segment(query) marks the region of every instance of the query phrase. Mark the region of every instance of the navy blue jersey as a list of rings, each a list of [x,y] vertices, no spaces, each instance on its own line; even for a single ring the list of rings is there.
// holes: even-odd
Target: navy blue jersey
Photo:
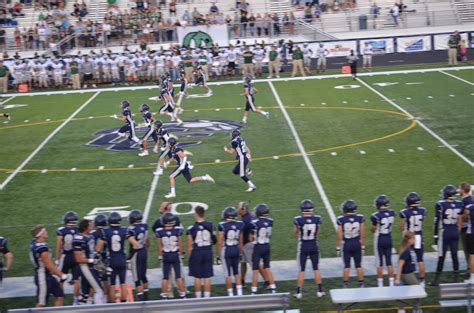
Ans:
[[[176,151],[178,147],[176,146],[169,150],[168,156],[170,159],[174,159],[175,160],[177,165],[183,169],[188,165],[187,162],[187,156],[185,155],[182,157],[180,157],[178,153]]]
[[[232,148],[236,151],[236,159],[242,158],[244,157],[248,157],[248,149],[246,145],[245,140],[241,137],[240,136],[233,139],[232,138],[231,144]]]
[[[253,84],[251,83],[244,83],[244,88],[247,92],[248,95],[254,95],[254,91]]]
[[[391,236],[392,232],[392,230],[395,218],[395,212],[392,210],[381,210],[376,212],[374,212],[371,216],[370,220],[371,218],[372,225],[376,226],[376,232],[375,234],[379,236]]]
[[[45,242],[40,243],[33,239],[30,245],[30,259],[36,271],[45,271],[47,275],[49,272],[42,261],[40,257],[42,253],[47,252],[49,251],[47,243]]]
[[[90,234],[91,240],[95,241],[94,242],[94,246],[96,246],[99,239],[101,239],[105,242],[103,251],[100,252],[101,255],[104,259],[107,255],[107,252],[105,234],[105,229],[95,229],[97,230],[92,230]]]
[[[470,234],[474,234],[474,201],[473,197],[469,195],[468,197],[463,198],[464,209],[469,215],[469,216],[466,227],[467,227],[467,233]]]
[[[162,247],[163,254],[171,253],[175,253],[179,252],[179,237],[182,236],[183,232],[183,228],[179,226],[176,226],[171,229],[160,228],[156,229],[155,234],[157,238],[161,239]]]
[[[143,249],[146,247],[146,243],[148,236],[148,225],[144,223],[140,223],[128,227],[127,232],[127,237],[134,237],[135,239],[138,243],[138,249]]]
[[[107,244],[108,255],[110,259],[117,257],[121,257],[119,258],[125,257],[125,243],[127,236],[127,229],[124,227],[111,227],[104,230],[104,238]]]
[[[317,215],[313,215],[309,216],[300,216],[294,217],[294,225],[298,227],[299,233],[299,241],[303,243],[304,242],[317,242],[317,238],[318,230],[321,224],[322,224],[321,217]]]
[[[457,232],[457,223],[458,217],[463,214],[464,205],[462,201],[456,200],[451,201],[445,200],[440,200],[436,202],[435,209],[434,235],[438,235],[440,228],[447,231],[453,231]]]
[[[250,212],[248,212],[241,216],[241,219],[244,224],[243,231],[242,229],[243,237],[243,243],[244,245],[249,242],[250,242],[250,235],[252,231],[252,227],[251,225],[252,221],[254,218]]]
[[[399,256],[400,260],[404,260],[405,262],[402,268],[402,274],[407,274],[415,272],[416,268],[415,266],[416,258],[415,251],[411,248],[413,247],[409,247]]]
[[[470,194],[462,199],[463,205],[464,206],[463,213],[464,215],[464,212],[469,212],[469,211],[468,207],[473,205],[474,203],[473,197]],[[470,221],[469,220],[465,222],[463,222],[462,227],[464,229],[469,229],[470,225]]]
[[[422,207],[414,207],[410,208],[406,208],[400,211],[400,217],[404,219],[405,221],[405,231],[409,231],[414,233],[418,235],[422,235],[422,229],[424,217],[426,216],[426,209]]]
[[[344,241],[360,240],[360,230],[365,220],[364,216],[360,214],[350,214],[346,215],[340,216],[337,219],[337,224],[342,226],[343,238]]]
[[[156,133],[162,145],[162,146],[166,146],[170,137],[168,131],[162,127],[161,128],[156,130]]]
[[[152,229],[155,233],[156,236],[156,230],[159,228],[164,228],[164,225],[162,223],[161,218],[157,218],[152,227]],[[178,226],[182,228],[181,222],[180,221],[179,216],[175,215],[175,227],[179,227]]]
[[[62,254],[68,255],[72,255],[73,253],[73,239],[74,235],[78,233],[78,231],[76,227],[59,227],[56,232],[57,236],[61,236],[62,238]]]
[[[127,107],[122,110],[122,115],[124,116],[126,124],[133,125],[133,117],[131,110]]]
[[[220,222],[218,226],[218,230],[224,233],[224,246],[229,247],[238,247],[238,246],[240,242],[240,238],[242,231],[244,227],[245,226],[243,222],[239,221],[222,221],[224,222]]]
[[[214,227],[212,223],[205,221],[200,222],[196,222],[192,225],[188,227],[187,231],[187,235],[191,235],[193,240],[193,249],[197,249],[210,248],[212,247],[212,240],[211,238],[214,231]]]
[[[4,237],[0,236],[0,253],[4,255],[10,252],[7,245],[7,239]]]
[[[266,245],[270,244],[270,240],[272,232],[273,222],[274,221],[270,218],[259,218],[253,220],[250,225],[250,229],[252,230],[254,237],[254,243],[257,245]]]
[[[151,126],[152,125],[154,121],[153,116],[151,112],[145,111],[144,113],[143,111],[142,117],[145,123],[149,126]]]
[[[79,251],[84,253],[85,258],[90,259],[94,258],[95,256],[95,242],[94,238],[90,235],[87,235],[77,234],[74,236],[73,245],[74,251]]]

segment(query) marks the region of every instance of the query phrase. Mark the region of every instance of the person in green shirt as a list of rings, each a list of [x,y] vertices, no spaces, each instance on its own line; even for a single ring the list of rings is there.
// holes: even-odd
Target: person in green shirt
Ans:
[[[184,69],[185,73],[185,77],[188,82],[190,82],[194,81],[193,76],[193,68],[194,62],[193,57],[190,50],[189,49],[186,53],[186,55],[182,57],[183,61]]]
[[[74,59],[69,63],[71,79],[72,83],[73,89],[80,89],[81,84],[79,70],[79,63]]]
[[[268,78],[272,78],[273,77],[273,73],[275,73],[277,78],[280,78],[279,74],[280,68],[280,60],[278,52],[277,53],[276,48],[273,44],[269,53],[269,59],[268,68],[269,74]]]
[[[207,52],[205,49],[201,49],[199,54],[198,57],[198,63],[202,70],[205,76],[206,81],[210,80],[209,79],[209,74],[208,57]]]
[[[254,67],[253,63],[254,55],[252,51],[251,52],[248,46],[246,46],[243,55],[243,76],[245,76],[250,75],[253,79],[254,77]]]
[[[293,61],[292,62],[293,65],[292,74],[291,76],[294,77],[299,71],[303,77],[305,74],[303,64],[303,54],[299,47],[300,46],[295,46],[293,50],[292,57]]]
[[[457,65],[457,51],[458,43],[454,35],[451,35],[448,41],[448,62],[449,66],[456,65]]]
[[[8,89],[8,80],[10,71],[9,71],[8,67],[3,64],[3,60],[0,60],[0,84],[1,92],[3,93],[7,93]]]

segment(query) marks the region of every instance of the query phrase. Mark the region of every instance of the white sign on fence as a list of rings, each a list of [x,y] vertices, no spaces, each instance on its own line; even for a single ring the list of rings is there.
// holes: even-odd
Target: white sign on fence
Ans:
[[[401,53],[406,52],[413,52],[430,51],[431,49],[431,40],[430,36],[414,36],[410,37],[400,37],[396,39],[397,41],[397,52]]]

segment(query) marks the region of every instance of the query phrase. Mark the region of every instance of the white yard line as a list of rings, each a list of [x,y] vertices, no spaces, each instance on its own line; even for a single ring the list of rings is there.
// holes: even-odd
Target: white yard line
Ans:
[[[147,198],[147,200],[144,208],[143,217],[143,221],[146,223],[148,219],[153,202],[155,193],[158,186],[159,179],[160,175],[155,175],[153,178]],[[177,102],[177,106],[180,106],[182,102],[183,98],[183,94],[180,94],[180,95]],[[160,167],[159,162],[157,164],[156,171],[158,171],[159,167]]]
[[[0,186],[0,190],[3,190],[16,176],[35,156],[39,153],[52,138],[58,133],[90,103],[101,93],[98,91],[91,97],[74,112],[45,139],[14,171],[10,174]]]
[[[451,77],[468,84],[472,86],[474,86],[474,83],[471,82],[454,75],[446,72],[442,70],[440,70],[440,72],[446,75]]]
[[[337,225],[335,213],[319,178],[314,167],[309,159],[304,147],[291,119],[284,106],[272,82],[268,80],[268,83],[279,106],[289,126],[298,147],[306,165],[310,173],[314,183],[317,189],[325,207],[335,229],[337,229]]]
[[[15,95],[11,95],[9,98],[0,103],[0,105],[3,105],[11,100],[12,100],[17,96]]]
[[[4,94],[0,96],[18,96],[16,97],[24,96],[47,95],[70,94],[94,92],[100,92],[140,90],[150,90],[159,88],[158,86],[150,85],[145,86],[119,87],[89,89],[43,92],[38,92],[15,94]],[[474,66],[467,66],[463,67],[459,67],[455,68],[451,67],[441,68],[402,70],[377,72],[370,72],[357,74],[361,77],[368,76],[372,76],[417,73],[424,73],[446,71],[469,70],[474,70]],[[345,77],[350,78],[350,74],[333,74],[331,75],[327,75],[299,77],[291,77],[267,79],[257,79],[252,81],[255,83],[272,81],[298,81],[303,79],[308,80],[320,79],[341,78]],[[208,82],[209,86],[217,85],[242,84],[242,80],[232,80],[234,81],[228,81]],[[179,84],[174,86],[179,88]]]
[[[425,125],[421,120],[417,120],[417,124],[419,125],[432,136],[440,142],[465,162],[472,167],[474,167],[474,163],[456,149],[442,138]],[[370,90],[379,96],[393,106],[410,117],[410,118],[414,118],[414,116],[406,110],[394,102],[361,79],[357,78],[358,81]]]

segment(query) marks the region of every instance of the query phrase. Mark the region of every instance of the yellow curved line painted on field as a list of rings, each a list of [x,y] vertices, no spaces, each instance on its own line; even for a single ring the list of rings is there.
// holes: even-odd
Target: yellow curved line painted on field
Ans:
[[[403,134],[414,128],[417,124],[416,120],[411,120],[410,125],[399,131],[383,136],[375,138],[354,143],[308,151],[307,155],[313,155],[324,152],[338,150],[367,144],[392,138]],[[147,167],[119,168],[106,168],[102,169],[94,168],[76,169],[75,171],[71,171],[71,169],[48,169],[48,172],[59,173],[67,172],[72,173],[79,172],[77,173],[90,172],[106,172],[131,171],[152,170],[156,168],[155,166],[145,166]],[[366,111],[371,112],[375,112],[398,115],[408,118],[406,114],[399,112],[387,110],[363,108],[339,107],[298,107],[288,106],[287,109],[303,109],[344,110]],[[194,164],[194,166],[219,165],[224,164],[235,163],[235,160],[225,160],[227,161],[215,162],[203,162]],[[301,156],[301,153],[291,153],[287,154],[278,155],[277,158],[294,157]],[[43,171],[43,169],[28,169],[20,171],[22,173],[38,173]],[[269,160],[274,158],[274,156],[266,156],[264,157],[253,158],[252,161],[256,161]],[[10,172],[14,169],[4,169],[0,168],[0,172]],[[77,120],[91,119],[89,117],[76,119]],[[210,110],[216,110],[214,109],[202,109],[199,111]],[[279,108],[277,107],[266,107],[266,109],[273,108]],[[94,117],[98,119],[102,117]]]

